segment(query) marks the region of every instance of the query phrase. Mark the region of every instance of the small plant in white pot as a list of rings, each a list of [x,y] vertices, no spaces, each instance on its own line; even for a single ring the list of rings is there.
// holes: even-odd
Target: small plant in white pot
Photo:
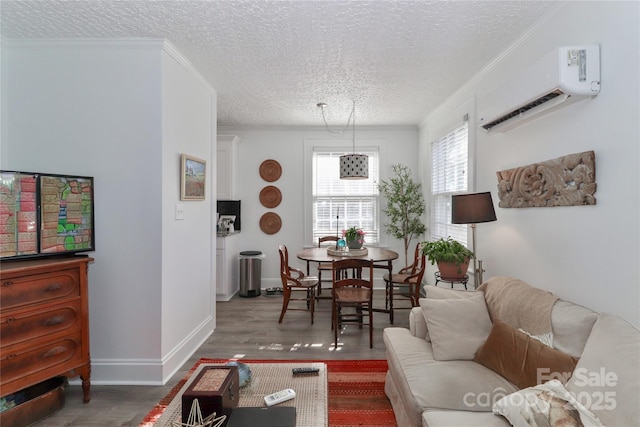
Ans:
[[[448,237],[447,239],[441,238],[435,241],[427,242],[422,242],[422,252],[432,264],[437,264],[441,277],[453,279],[463,278],[467,273],[468,267],[471,259],[474,255],[474,253],[455,239]]]

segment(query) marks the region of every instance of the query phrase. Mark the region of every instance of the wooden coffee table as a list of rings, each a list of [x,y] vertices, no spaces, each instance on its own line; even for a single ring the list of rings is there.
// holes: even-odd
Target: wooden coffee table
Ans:
[[[296,408],[297,427],[328,427],[327,376],[326,364],[322,363],[310,363],[300,362],[298,363],[247,363],[252,372],[252,379],[248,385],[240,389],[239,407],[265,407],[263,397],[283,389],[290,388],[296,392],[296,398],[282,403],[277,406],[292,406]],[[153,427],[171,427],[173,421],[177,421],[181,413],[181,395],[188,387],[191,381],[197,377],[200,370],[207,366],[221,366],[221,362],[212,364],[200,364],[175,397]],[[293,376],[292,369],[296,367],[314,367],[319,368],[319,373]]]

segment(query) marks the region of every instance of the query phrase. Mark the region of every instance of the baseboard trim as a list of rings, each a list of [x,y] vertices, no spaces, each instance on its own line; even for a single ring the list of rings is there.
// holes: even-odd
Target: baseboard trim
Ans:
[[[142,385],[161,386],[166,384],[208,338],[213,333],[214,317],[209,317],[171,351],[161,359],[92,359],[91,366],[91,385]],[[70,385],[81,385],[81,380],[77,377],[70,379]]]

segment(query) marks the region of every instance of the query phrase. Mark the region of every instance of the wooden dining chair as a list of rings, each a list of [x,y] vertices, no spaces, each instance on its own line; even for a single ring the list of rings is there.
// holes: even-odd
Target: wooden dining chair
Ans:
[[[318,278],[314,276],[307,276],[300,270],[290,266],[288,256],[288,251],[286,245],[279,245],[280,267],[280,272],[283,289],[283,304],[278,323],[282,323],[286,310],[301,310],[310,311],[312,325],[314,322],[315,296],[317,286],[319,283]],[[302,308],[297,306],[294,308],[289,308],[290,301],[306,301],[306,307]]]
[[[338,334],[344,324],[356,324],[361,330],[365,324],[369,326],[369,347],[373,348],[373,261],[361,259],[342,259],[333,262],[332,305],[332,328],[334,332],[335,349],[338,344]],[[344,272],[349,270],[361,272],[355,277],[345,277]],[[354,311],[344,311],[348,308]]]
[[[320,262],[317,267],[319,284],[317,290],[317,297],[321,299],[322,287],[322,283],[332,283],[332,279],[331,276],[323,281],[322,277],[322,273],[325,272],[329,273],[332,272],[332,262]],[[326,242],[331,242],[334,247],[339,239],[337,236],[324,236],[319,238],[318,243],[318,247],[327,247],[332,245],[326,245]]]
[[[420,292],[423,278],[426,267],[426,257],[421,251],[421,244],[417,243],[415,250],[413,263],[393,274],[385,273],[383,277],[385,284],[386,301],[385,305],[390,317],[390,323],[393,324],[394,320],[394,295],[409,300],[411,306],[399,307],[402,309],[409,309],[419,305]]]

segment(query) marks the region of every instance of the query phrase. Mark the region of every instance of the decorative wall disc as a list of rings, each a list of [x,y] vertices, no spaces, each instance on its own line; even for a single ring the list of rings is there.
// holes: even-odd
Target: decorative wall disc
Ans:
[[[260,165],[259,172],[262,179],[268,182],[273,182],[279,179],[281,175],[282,171],[281,166],[276,160],[270,159],[266,160]]]
[[[260,191],[259,199],[262,205],[268,208],[273,208],[279,205],[282,199],[282,195],[280,191],[277,187],[273,186],[266,186]]]
[[[280,229],[282,224],[281,219],[279,215],[273,212],[268,212],[261,216],[260,223],[260,227],[263,232],[267,234],[273,234],[277,233]]]

